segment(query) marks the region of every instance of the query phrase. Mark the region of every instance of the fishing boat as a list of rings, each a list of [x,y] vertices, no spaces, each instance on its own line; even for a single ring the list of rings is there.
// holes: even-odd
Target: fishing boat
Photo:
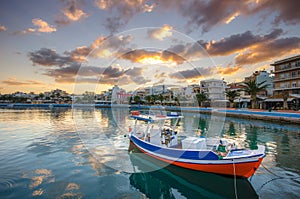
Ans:
[[[174,195],[172,190],[177,190],[184,198],[212,198],[216,199],[233,198],[259,198],[255,190],[247,178],[238,178],[234,179],[229,176],[221,175],[181,168],[170,164],[166,166],[159,160],[140,152],[135,145],[131,143],[129,157],[135,171],[129,176],[130,184],[140,191],[145,194],[147,198],[178,198]]]
[[[227,140],[219,138],[206,138],[200,135],[190,136],[186,136],[180,135],[176,129],[178,121],[184,116],[173,113],[164,115],[140,114],[139,111],[132,111],[131,118],[135,120],[133,128],[129,126],[129,137],[131,142],[142,152],[149,156],[165,163],[170,164],[188,169],[218,174],[249,178],[253,175],[260,165],[265,155],[265,147],[259,144],[255,150],[237,148],[234,143],[228,142]]]

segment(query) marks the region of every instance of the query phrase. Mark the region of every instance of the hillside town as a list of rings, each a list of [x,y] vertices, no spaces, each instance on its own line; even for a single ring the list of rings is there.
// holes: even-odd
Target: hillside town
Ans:
[[[92,92],[86,92],[80,95],[70,94],[63,90],[57,89],[47,92],[37,94],[32,92],[28,93],[21,92],[17,92],[10,94],[0,94],[0,103],[7,103],[11,104],[15,103],[38,104],[70,104],[74,103],[83,104],[140,104],[151,105],[158,104],[168,106],[181,106],[179,105],[210,107],[215,106],[219,103],[225,103],[225,107],[236,108],[246,108],[272,110],[282,109],[286,110],[290,109],[295,110],[299,110],[300,100],[300,55],[277,61],[271,64],[274,68],[270,73],[265,70],[254,71],[251,76],[245,77],[242,82],[237,82],[229,83],[221,79],[208,79],[200,80],[198,84],[189,85],[185,87],[180,87],[173,85],[158,85],[144,88],[128,92],[116,85],[112,88],[99,94]]]

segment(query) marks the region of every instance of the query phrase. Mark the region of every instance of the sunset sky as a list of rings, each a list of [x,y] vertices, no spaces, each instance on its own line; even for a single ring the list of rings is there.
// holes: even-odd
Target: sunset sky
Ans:
[[[228,82],[237,82],[252,74],[256,70],[265,69],[269,71],[273,69],[270,65],[274,61],[300,54],[300,0],[266,0],[224,1],[214,0],[210,1],[192,0],[155,0],[151,1],[139,0],[25,0],[1,0],[0,5],[0,65],[1,69],[0,78],[0,93],[11,93],[17,91],[27,92],[32,91],[38,93],[58,88],[65,90],[70,93],[80,93],[86,90],[99,92],[117,85],[129,91],[142,87],[161,84],[176,85],[198,84],[200,79],[217,78],[223,78]]]

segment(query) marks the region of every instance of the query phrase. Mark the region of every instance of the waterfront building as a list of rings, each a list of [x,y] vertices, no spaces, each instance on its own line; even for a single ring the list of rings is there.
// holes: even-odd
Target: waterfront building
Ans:
[[[150,90],[150,94],[152,95],[156,95],[163,94],[164,93],[166,88],[165,85],[154,85],[156,86],[152,86]]]
[[[258,95],[264,97],[268,96],[272,96],[273,94],[274,85],[273,82],[273,78],[270,73],[264,70],[260,70],[262,71],[255,71],[251,76],[247,77],[245,77],[245,81],[254,80],[256,81],[256,84],[261,84],[259,83],[266,82],[261,85],[262,86],[267,85],[266,89],[265,89],[258,93]]]
[[[26,98],[27,96],[27,94],[26,93],[20,92],[19,91],[12,94],[13,97],[17,97]]]
[[[116,85],[115,85],[112,90],[112,104],[128,104],[129,102],[129,98],[133,95],[125,92],[127,91],[124,91],[126,90],[120,88]]]
[[[225,90],[227,86],[226,87],[226,83],[224,80],[216,79],[208,79],[206,80],[201,80],[200,83],[200,92],[203,92],[207,94],[208,97],[208,101],[211,103],[209,105],[213,107],[226,107],[227,105],[228,100],[226,100]]]
[[[208,79],[206,80],[201,80],[200,83],[200,92],[203,92],[207,94],[209,100],[224,100],[225,98],[225,93],[226,83],[224,80],[214,79]]]
[[[235,82],[227,85],[226,90],[227,91],[234,91],[234,90],[239,92],[240,96],[239,96],[234,99],[234,103],[236,103],[236,107],[241,108],[246,108],[251,105],[250,95],[245,92],[246,91],[240,90],[243,88],[242,83],[243,82],[239,82],[235,83]]]
[[[275,85],[274,88],[274,95],[278,95],[282,94],[283,91],[288,91],[289,94],[293,94],[300,95],[300,55],[299,55],[281,60],[276,61],[270,65],[274,67],[274,71],[275,77],[273,81]]]

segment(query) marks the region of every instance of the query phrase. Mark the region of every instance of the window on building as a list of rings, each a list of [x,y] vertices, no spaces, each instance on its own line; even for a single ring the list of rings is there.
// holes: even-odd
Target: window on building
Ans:
[[[287,63],[286,66],[286,68],[290,68],[291,67],[290,63]]]
[[[290,88],[290,82],[286,82],[286,88]]]
[[[295,67],[296,66],[296,62],[292,62],[291,65],[291,67]]]
[[[296,82],[292,82],[292,87],[297,87],[297,86]]]
[[[280,88],[284,88],[285,86],[285,84],[284,83],[280,83]]]
[[[288,78],[290,77],[290,73],[285,73],[285,77]]]
[[[280,70],[284,69],[285,66],[283,64],[279,66]]]
[[[280,73],[280,79],[284,79],[285,75],[283,72],[281,75]]]
[[[296,77],[296,72],[294,70],[291,74],[292,77]]]
[[[300,69],[298,72],[298,76],[300,76]]]

